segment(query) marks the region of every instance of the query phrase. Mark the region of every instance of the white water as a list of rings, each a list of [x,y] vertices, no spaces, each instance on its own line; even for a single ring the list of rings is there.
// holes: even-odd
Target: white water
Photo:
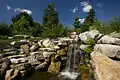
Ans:
[[[71,78],[69,79],[75,80],[79,74],[80,73],[75,72],[71,72],[65,71],[66,72],[61,72],[60,75],[62,75],[66,78]]]
[[[71,44],[69,47],[68,52],[68,60],[66,64],[65,70],[62,72],[61,72],[59,76],[63,76],[64,78],[68,78],[72,80],[75,80],[78,76],[79,75],[81,74],[79,73],[77,73],[76,70],[76,66],[80,65],[80,62],[81,52],[79,48],[79,45],[75,44]]]

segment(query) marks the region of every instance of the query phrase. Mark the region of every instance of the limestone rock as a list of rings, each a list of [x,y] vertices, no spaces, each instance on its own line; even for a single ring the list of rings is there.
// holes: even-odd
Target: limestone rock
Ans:
[[[81,44],[80,47],[81,50],[85,50],[86,48],[90,46],[90,45]]]
[[[111,44],[120,45],[120,39],[118,38],[114,38],[110,36],[106,35],[104,36],[99,40],[98,41],[97,43],[102,44]]]
[[[112,33],[110,33],[110,36],[116,38],[120,38],[120,33],[117,33],[116,31]]]
[[[47,47],[49,46],[51,42],[49,38],[46,38],[43,42],[42,44]]]
[[[23,48],[24,53],[28,54],[29,52],[29,47],[26,43],[25,45],[21,45],[22,50]]]
[[[39,48],[40,51],[44,51],[53,52],[55,50],[52,48]]]
[[[37,71],[46,67],[47,66],[47,62],[44,62],[40,64],[34,69]]]
[[[92,54],[91,52],[91,56],[92,62],[91,60],[92,64],[93,68],[94,66],[94,71],[96,80],[120,80],[120,75],[119,77],[120,73],[120,63],[117,62],[112,60],[106,56],[98,52],[93,52]]]
[[[43,52],[43,56],[44,58],[48,58],[53,54],[55,54],[55,52]]]
[[[30,55],[33,56],[41,53],[38,51],[34,52],[30,52]]]
[[[39,48],[39,46],[40,45],[36,44],[34,45],[29,49],[32,51],[32,52]]]
[[[20,77],[20,73],[19,70],[15,70],[11,69],[6,72],[5,80],[11,80],[20,79],[21,75]]]
[[[63,50],[59,50],[58,49],[57,54],[62,56],[68,54]]]
[[[96,44],[94,47],[94,51],[100,52],[100,53],[105,55],[109,57],[115,57],[120,58],[120,46],[116,45],[106,44]]]
[[[51,62],[51,63],[48,69],[48,72],[57,73],[60,71],[61,62],[59,61],[57,62]]]
[[[96,39],[96,40],[100,38],[100,37],[103,35],[98,32],[100,31],[94,30],[90,30],[92,31],[87,31],[83,33],[79,34],[79,36],[80,40],[84,43],[87,43],[88,39],[91,38]]]
[[[20,58],[16,59],[10,59],[12,63],[16,63],[16,64],[20,63],[24,63],[29,61],[28,60],[24,58]]]

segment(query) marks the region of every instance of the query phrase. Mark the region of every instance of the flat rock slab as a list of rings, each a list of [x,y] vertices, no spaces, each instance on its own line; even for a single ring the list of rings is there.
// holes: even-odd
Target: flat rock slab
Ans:
[[[120,63],[119,63],[115,61],[114,61],[106,56],[97,52],[92,52],[94,53],[91,53],[92,64],[94,67],[96,76],[95,74],[95,76],[96,80],[120,80]]]

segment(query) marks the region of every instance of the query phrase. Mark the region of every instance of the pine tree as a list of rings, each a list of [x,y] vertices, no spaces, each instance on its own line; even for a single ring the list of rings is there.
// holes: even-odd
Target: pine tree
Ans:
[[[80,28],[80,24],[79,17],[75,17],[74,28],[75,32],[77,29],[78,28]]]
[[[56,34],[58,34],[58,32],[56,33],[54,32],[58,31],[59,26],[60,28],[59,24],[60,26],[59,22],[58,13],[55,9],[53,2],[52,4],[49,4],[47,9],[44,10],[43,22],[43,26],[44,30],[42,36],[45,37],[55,38],[55,37],[60,36]],[[59,32],[60,32],[60,31],[59,30]]]
[[[89,13],[88,11],[88,16],[86,16],[86,18],[84,22],[84,25],[92,26],[97,19],[96,20],[95,12],[92,8]]]

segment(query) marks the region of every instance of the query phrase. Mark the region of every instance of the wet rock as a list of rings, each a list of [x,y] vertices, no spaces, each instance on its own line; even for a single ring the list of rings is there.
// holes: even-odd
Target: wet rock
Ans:
[[[48,63],[46,62],[44,62],[40,64],[36,67],[35,68],[36,72],[37,71],[46,67]]]
[[[12,67],[12,68],[20,71],[21,75],[21,76],[25,76],[33,72],[34,70],[31,64],[29,63],[21,63],[23,64],[18,64],[10,67]]]

